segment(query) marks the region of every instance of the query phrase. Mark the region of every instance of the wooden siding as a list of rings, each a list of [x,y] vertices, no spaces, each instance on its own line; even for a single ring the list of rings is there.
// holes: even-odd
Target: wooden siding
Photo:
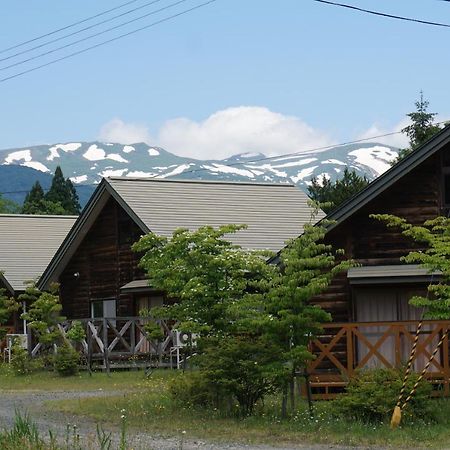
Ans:
[[[404,177],[386,191],[353,215],[330,231],[327,236],[327,242],[332,244],[336,248],[345,248],[347,258],[353,258],[364,266],[371,265],[387,265],[400,263],[400,257],[419,247],[413,242],[403,237],[397,229],[389,229],[382,223],[369,217],[375,213],[387,213],[397,215],[414,224],[419,224],[440,214],[441,210],[440,155],[436,154]],[[353,320],[351,290],[345,273],[335,279],[327,291],[316,298],[315,302],[331,313],[334,321],[339,322],[347,322]]]
[[[116,201],[110,198],[84,239],[69,262],[59,279],[61,286],[61,296],[63,307],[63,314],[70,319],[91,317],[90,304],[91,300],[110,299],[117,299],[117,316],[134,315],[132,296],[120,294],[120,287],[134,279],[144,277],[138,266],[138,256],[131,251],[131,244],[143,233]],[[76,272],[80,276],[75,276]]]

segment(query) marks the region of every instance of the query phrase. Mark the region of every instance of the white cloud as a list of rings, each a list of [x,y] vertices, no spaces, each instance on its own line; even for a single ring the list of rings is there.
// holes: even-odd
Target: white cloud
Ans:
[[[410,120],[406,117],[391,128],[381,126],[375,123],[357,137],[356,139],[364,139],[369,138],[374,136],[378,136],[391,133],[396,133],[389,136],[382,137],[373,139],[373,142],[379,143],[396,147],[400,148],[407,147],[409,141],[407,136],[403,133],[397,133],[410,124]]]
[[[148,129],[145,125],[130,123],[126,123],[120,119],[115,118],[102,126],[99,133],[99,140],[116,143],[127,144],[132,144],[142,142],[150,143],[152,139],[149,134]]]
[[[163,125],[159,132],[158,145],[177,154],[185,154],[199,158],[224,158],[235,154],[247,152],[259,152],[269,155],[273,155],[304,150],[329,144],[330,140],[325,134],[313,129],[299,118],[276,113],[262,107],[249,107],[241,106],[218,111],[203,121],[197,122],[184,118],[170,120]]]
[[[259,152],[269,155],[274,155],[300,151],[331,144],[331,139],[324,133],[313,128],[297,117],[280,114],[263,107],[241,106],[224,109],[217,112],[202,121],[194,121],[187,118],[178,118],[166,121],[161,127],[153,140],[146,126],[134,124],[128,124],[119,119],[114,119],[102,127],[99,138],[106,141],[130,144],[141,141],[146,142],[151,145],[156,145],[176,154],[202,159],[225,158],[239,153],[252,152]]]

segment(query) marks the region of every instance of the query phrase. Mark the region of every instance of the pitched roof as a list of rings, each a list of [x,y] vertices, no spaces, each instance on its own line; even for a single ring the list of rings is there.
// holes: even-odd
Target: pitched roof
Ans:
[[[29,215],[16,215],[0,214],[0,271],[3,272],[2,280],[10,291],[23,291],[25,287],[24,283],[39,277],[44,271],[76,220],[77,216],[51,216]]]
[[[245,248],[256,249],[267,249],[276,251],[283,247],[286,240],[297,236],[303,231],[303,224],[310,220],[311,211],[307,203],[309,197],[293,185],[286,184],[219,182],[195,181],[179,181],[148,179],[110,178],[107,182],[139,219],[143,230],[170,237],[175,229],[182,227],[193,230],[203,225],[210,225],[215,227],[226,224],[247,224],[249,229],[238,232],[233,238],[233,242]]]
[[[286,184],[252,183],[176,180],[167,180],[151,178],[135,178],[113,177],[102,180],[82,214],[60,248],[40,281],[39,286],[43,288],[47,286],[49,281],[56,278],[74,252],[108,199],[112,196],[137,224],[145,234],[151,231],[164,236],[170,236],[174,230],[180,227],[195,229],[203,225],[217,226],[231,223],[248,225],[248,229],[240,231],[230,239],[245,248],[256,249],[280,250],[288,239],[294,238],[302,233],[304,224],[310,221],[312,211],[308,205],[308,197],[294,185]]]
[[[446,126],[432,138],[407,156],[373,181],[365,188],[328,215],[327,218],[335,222],[328,229],[332,229],[359,210],[369,202],[387,189],[404,176],[410,172],[446,145],[450,143],[450,126]]]

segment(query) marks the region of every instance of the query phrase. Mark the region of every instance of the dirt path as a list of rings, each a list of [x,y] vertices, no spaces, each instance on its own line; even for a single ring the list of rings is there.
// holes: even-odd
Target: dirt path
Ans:
[[[43,436],[47,436],[49,429],[62,440],[66,438],[68,426],[72,435],[74,424],[76,432],[80,437],[83,448],[90,449],[96,448],[96,424],[91,420],[77,416],[76,417],[51,411],[50,407],[44,407],[44,403],[51,400],[77,399],[85,397],[117,395],[118,392],[95,391],[77,392],[27,392],[18,391],[12,392],[0,391],[0,429],[9,428],[14,424],[15,411],[28,412],[32,419],[36,424]],[[180,440],[175,438],[164,438],[146,433],[134,431],[128,434],[128,444],[135,450],[197,450],[293,450],[297,449],[326,450],[330,449],[337,450],[353,450],[362,449],[368,447],[346,447],[334,445],[308,445],[300,444],[290,447],[277,447],[262,445],[229,444],[223,443],[218,444],[197,440],[187,440],[181,444]],[[106,430],[112,433],[114,443],[117,445],[119,441],[119,430],[112,428]],[[370,450],[382,450],[376,449],[370,446]]]

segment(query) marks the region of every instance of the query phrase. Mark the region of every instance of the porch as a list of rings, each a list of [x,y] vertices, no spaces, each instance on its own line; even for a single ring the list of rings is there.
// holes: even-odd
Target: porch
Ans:
[[[81,353],[83,366],[90,371],[94,369],[106,370],[108,373],[111,369],[150,368],[180,368],[191,355],[192,349],[195,344],[193,336],[187,333],[181,333],[176,330],[176,322],[148,317],[115,317],[109,318],[82,319],[77,321],[83,325],[85,336],[80,342],[75,344],[68,339],[67,334],[73,322],[69,321],[57,326],[64,342],[76,348]],[[28,349],[31,357],[38,357],[44,349],[43,345],[38,342],[33,330],[28,329]],[[161,330],[162,339],[157,340],[152,338],[146,330],[146,326],[153,321]],[[55,346],[53,351],[58,351]]]
[[[366,322],[332,323],[323,326],[324,332],[319,338],[311,341],[310,348],[316,358],[308,367],[308,371],[312,394],[314,399],[330,399],[343,391],[349,380],[357,370],[371,368],[400,368],[407,364],[416,333],[418,321],[393,321],[389,322]],[[421,331],[413,363],[413,370],[420,373],[437,345],[441,337],[445,336],[438,353],[429,368],[425,376],[434,386],[436,395],[449,395],[449,379],[450,375],[449,360],[449,348],[448,331],[450,327],[450,321],[425,321]]]

